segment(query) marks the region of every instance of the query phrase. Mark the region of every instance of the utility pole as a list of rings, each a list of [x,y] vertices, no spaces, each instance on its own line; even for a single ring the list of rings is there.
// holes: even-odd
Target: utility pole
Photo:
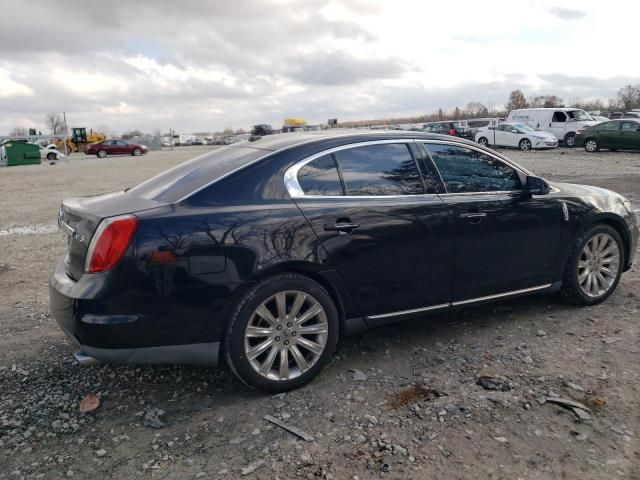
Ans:
[[[68,146],[66,140],[67,127],[66,118],[66,112],[62,112],[63,114],[64,131],[63,134],[63,141],[65,149],[65,156],[68,156]]]

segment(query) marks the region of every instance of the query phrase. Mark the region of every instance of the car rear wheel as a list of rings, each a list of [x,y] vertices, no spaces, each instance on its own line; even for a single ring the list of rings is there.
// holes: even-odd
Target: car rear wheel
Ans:
[[[51,161],[56,160],[57,157],[55,153],[52,152],[47,154],[47,159]]]
[[[586,140],[584,144],[584,148],[586,152],[593,153],[599,151],[600,147],[596,139],[592,138],[590,138]]]
[[[520,150],[524,151],[528,151],[531,150],[532,146],[531,142],[530,140],[525,138],[526,139],[522,139],[519,143],[519,146]]]
[[[483,137],[480,137],[478,141],[479,144],[485,147],[488,147],[489,143],[487,138]]]
[[[602,302],[611,295],[617,286],[621,275],[624,256],[623,244],[620,236],[614,228],[608,225],[599,224],[592,227],[579,237],[576,241],[565,270],[562,289],[563,295],[573,303],[584,305],[592,305]]]
[[[140,156],[142,153],[142,151],[138,148],[137,148],[133,150],[133,155],[136,156]]]
[[[243,382],[251,387],[268,392],[283,392],[303,386],[316,376],[334,352],[338,336],[338,313],[331,297],[323,287],[309,278],[296,274],[282,274],[262,281],[244,295],[231,318],[224,346],[226,360],[230,368]]]
[[[571,132],[573,133],[569,133],[565,136],[564,141],[565,146],[569,148],[573,148],[575,145],[575,133]]]
[[[104,150],[100,150],[97,152],[97,156],[100,158],[104,158],[107,157],[107,152]]]

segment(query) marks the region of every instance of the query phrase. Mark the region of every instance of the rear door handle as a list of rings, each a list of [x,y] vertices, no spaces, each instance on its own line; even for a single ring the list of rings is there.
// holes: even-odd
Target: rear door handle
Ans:
[[[325,231],[336,231],[342,234],[349,234],[360,226],[359,224],[348,222],[340,222],[336,223],[326,223],[323,227]]]
[[[463,213],[458,216],[461,218],[483,218],[487,216],[487,214],[482,212],[470,212],[466,213]]]
[[[463,213],[458,216],[461,218],[466,219],[469,223],[473,224],[477,224],[481,222],[486,216],[487,218],[487,214],[483,212],[466,212],[468,213]]]

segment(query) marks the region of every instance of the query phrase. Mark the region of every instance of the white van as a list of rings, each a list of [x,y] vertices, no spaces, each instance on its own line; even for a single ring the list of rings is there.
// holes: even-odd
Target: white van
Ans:
[[[522,123],[527,125],[533,128],[551,133],[561,141],[568,147],[574,147],[576,131],[599,123],[591,118],[584,110],[573,108],[531,108],[527,109],[512,110],[507,117],[507,122]]]

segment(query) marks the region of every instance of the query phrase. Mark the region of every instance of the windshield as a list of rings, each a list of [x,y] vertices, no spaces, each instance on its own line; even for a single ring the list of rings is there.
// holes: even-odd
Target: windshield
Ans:
[[[529,126],[522,124],[514,124],[513,126],[521,133],[526,133],[535,132],[536,130]]]
[[[592,121],[592,118],[583,110],[572,110],[574,111],[570,111],[566,112],[569,117],[571,120],[586,121]]]
[[[272,152],[260,149],[232,146],[217,149],[174,167],[130,189],[129,193],[135,196],[156,201],[172,203],[177,201],[236,169]]]

